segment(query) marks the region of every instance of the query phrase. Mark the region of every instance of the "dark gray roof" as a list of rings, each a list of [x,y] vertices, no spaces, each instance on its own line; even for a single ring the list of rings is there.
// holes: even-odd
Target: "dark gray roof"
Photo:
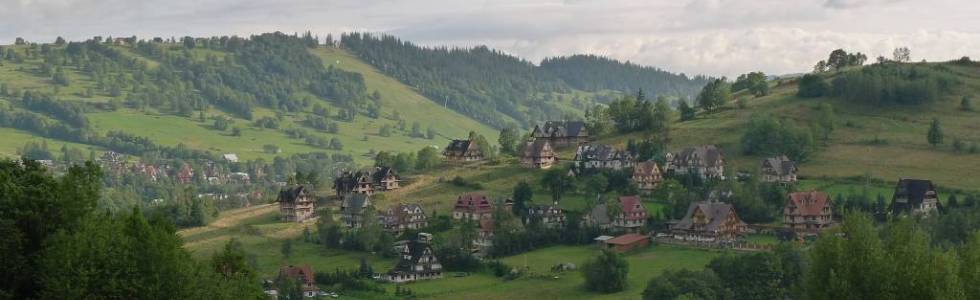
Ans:
[[[622,160],[627,161],[632,159],[632,155],[625,151],[617,149],[608,145],[600,144],[598,145],[582,145],[577,148],[574,160],[579,161],[607,161]]]
[[[763,163],[764,169],[770,169],[776,173],[770,175],[775,175],[780,176],[794,174],[796,171],[796,163],[784,155],[782,156],[772,157],[764,160]]]
[[[694,223],[693,216],[695,211],[698,210],[702,211],[706,218],[710,221],[702,228],[700,230],[713,232],[718,230],[720,226],[724,224],[729,213],[733,211],[732,205],[724,203],[714,202],[694,202],[696,203],[691,203],[684,218],[672,227],[675,229],[690,230],[694,229]]]
[[[554,154],[550,147],[550,143],[546,140],[533,140],[525,143],[524,148],[524,157],[540,157],[551,156]]]
[[[612,221],[609,216],[607,204],[605,203],[600,203],[594,207],[590,213],[591,216],[594,220],[596,224],[608,224]]]
[[[370,204],[369,197],[365,194],[356,193],[354,194],[349,194],[345,196],[341,206],[342,213],[349,214],[360,214],[362,210]]]
[[[687,148],[678,153],[673,159],[672,164],[679,166],[691,167],[693,166],[714,167],[723,161],[724,157],[720,150],[713,145],[700,146]]]
[[[279,196],[277,200],[280,202],[294,203],[298,199],[305,194],[305,187],[301,185],[295,187],[283,190],[280,191]]]
[[[911,208],[921,206],[924,201],[928,197],[938,197],[935,193],[935,187],[931,181],[932,180],[912,179],[900,179],[897,184],[891,205],[891,209],[893,213],[908,212]],[[906,202],[899,202],[898,199],[903,199],[908,201]],[[926,195],[931,191],[933,192],[931,196]],[[939,205],[938,200],[936,205]]]
[[[582,121],[546,121],[543,126],[536,126],[536,129],[534,133],[534,137],[577,137],[581,136],[584,137],[588,135],[585,129],[585,123]]]

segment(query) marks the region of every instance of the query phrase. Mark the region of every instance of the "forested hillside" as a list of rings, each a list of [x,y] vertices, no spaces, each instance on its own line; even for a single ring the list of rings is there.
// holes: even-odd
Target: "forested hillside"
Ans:
[[[348,155],[358,160],[372,150],[417,150],[424,145],[441,144],[449,138],[464,136],[470,131],[491,135],[489,127],[427,100],[411,89],[380,74],[330,43],[322,43],[315,37],[270,33],[247,37],[184,38],[180,39],[95,38],[79,42],[31,43],[27,41],[0,47],[0,132],[6,138],[0,145],[0,154],[17,155],[23,145],[31,139],[79,148],[102,149],[137,155],[157,152],[161,158],[212,158],[221,153],[237,153],[244,158],[272,158],[278,153],[287,154],[318,152]]]
[[[362,33],[352,33],[341,36],[342,46],[389,75],[415,88],[432,100],[480,121],[498,128],[514,123],[523,127],[530,127],[532,123],[567,115],[582,117],[584,109],[592,107],[590,100],[607,103],[611,98],[609,92],[632,92],[641,88],[651,95],[677,96],[690,95],[704,84],[704,78],[689,79],[685,76],[671,74],[659,70],[597,58],[593,61],[555,59],[546,61],[549,67],[539,67],[528,61],[482,46],[472,48],[424,47],[386,35],[379,36]],[[605,95],[589,97],[579,97],[581,90]],[[600,76],[604,80],[592,81]],[[579,72],[591,75],[574,74]]]
[[[577,89],[589,91],[615,90],[626,92],[633,92],[641,89],[650,94],[657,95],[693,96],[706,84],[708,79],[702,75],[690,77],[684,74],[676,74],[654,67],[644,66],[626,62],[622,62],[604,57],[592,55],[573,55],[565,57],[546,58],[541,62],[540,67]]]

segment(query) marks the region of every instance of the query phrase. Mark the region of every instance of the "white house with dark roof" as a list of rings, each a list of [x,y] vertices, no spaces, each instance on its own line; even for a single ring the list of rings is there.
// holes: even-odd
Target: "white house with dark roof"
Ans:
[[[725,163],[724,156],[716,146],[712,145],[705,145],[687,148],[675,154],[668,153],[667,158],[667,169],[678,175],[697,174],[703,179],[713,178],[720,179],[724,179],[724,165]]]

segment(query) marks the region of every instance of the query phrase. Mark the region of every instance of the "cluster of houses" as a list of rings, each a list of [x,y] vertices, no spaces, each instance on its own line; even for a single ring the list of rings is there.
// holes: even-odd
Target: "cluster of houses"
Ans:
[[[252,184],[253,176],[245,172],[233,172],[215,161],[206,160],[201,163],[201,168],[196,172],[190,164],[182,163],[178,168],[166,163],[149,163],[142,161],[128,161],[125,155],[112,151],[106,151],[96,160],[106,172],[117,175],[128,174],[133,174],[147,178],[151,182],[170,180],[180,184],[189,184],[200,178],[206,183],[212,185],[223,185],[227,184],[248,185]],[[222,156],[224,160],[230,163],[238,162],[237,154],[229,153]],[[260,178],[265,177],[264,170],[258,169],[255,172],[255,177]]]
[[[612,146],[588,143],[588,132],[583,122],[549,122],[535,127],[519,152],[523,167],[547,170],[557,161],[556,147],[575,147],[571,176],[583,176],[594,170],[632,170],[631,180],[642,194],[648,194],[662,183],[666,174],[697,176],[703,179],[725,179],[725,155],[714,144],[690,147],[675,153],[667,153],[663,165],[653,161],[638,161],[627,151]],[[340,203],[340,221],[345,226],[354,230],[375,221],[386,231],[399,236],[406,232],[421,232],[430,224],[422,204],[399,203],[370,214],[375,209],[370,200],[374,193],[399,189],[400,178],[391,168],[380,167],[366,170],[342,172],[333,183]],[[538,222],[545,228],[560,228],[568,222],[578,222],[583,225],[621,234],[617,236],[600,236],[595,239],[602,247],[624,253],[650,244],[652,236],[646,229],[650,215],[640,195],[625,195],[612,200],[597,204],[583,214],[579,220],[568,220],[566,213],[556,203],[530,205],[521,215],[525,216],[524,223]],[[725,197],[721,196],[690,204],[683,218],[667,222],[667,230],[656,235],[675,240],[702,243],[731,243],[750,231],[749,225],[740,219],[733,205],[722,201]],[[788,193],[782,212],[782,227],[801,236],[811,236],[835,225],[832,200],[821,190]],[[452,211],[453,220],[473,222],[479,232],[472,242],[472,252],[480,253],[492,247],[495,225],[493,215],[497,211],[513,212],[513,203],[508,199],[493,199],[483,192],[469,192],[457,196]],[[398,263],[382,277],[386,280],[398,283],[442,277],[442,267],[431,246],[432,235],[419,233],[416,238],[396,242],[393,246],[400,258]],[[930,213],[940,208],[934,186],[929,180],[901,179],[898,183],[890,210],[895,213]],[[302,186],[282,190],[279,197],[282,220],[286,222],[303,222],[315,216],[317,198]],[[785,155],[762,159],[759,169],[759,181],[772,183],[792,183],[797,181],[797,164]],[[449,162],[470,162],[482,160],[484,156],[475,139],[452,140],[442,153]],[[287,274],[305,274],[309,269],[283,270]]]

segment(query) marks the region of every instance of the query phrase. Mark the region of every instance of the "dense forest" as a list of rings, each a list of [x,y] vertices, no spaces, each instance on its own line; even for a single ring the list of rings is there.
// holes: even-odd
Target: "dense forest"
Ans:
[[[417,89],[429,98],[484,123],[500,128],[514,122],[526,127],[536,122],[567,114],[568,109],[553,101],[555,94],[567,94],[574,90],[597,91],[610,90],[628,93],[642,88],[653,96],[662,95],[682,96],[692,94],[706,81],[703,77],[689,78],[683,75],[674,75],[658,69],[589,56],[547,59],[539,67],[530,62],[484,46],[470,48],[424,47],[386,35],[377,36],[363,33],[350,33],[342,36],[341,45],[387,74]]]
[[[604,57],[592,55],[573,55],[565,57],[546,58],[540,63],[540,67],[555,76],[561,79],[574,88],[589,91],[613,90],[628,92],[643,90],[654,95],[692,96],[698,92],[708,79],[703,76],[688,77],[684,74],[676,74],[654,67],[638,65],[630,62],[622,62]]]

